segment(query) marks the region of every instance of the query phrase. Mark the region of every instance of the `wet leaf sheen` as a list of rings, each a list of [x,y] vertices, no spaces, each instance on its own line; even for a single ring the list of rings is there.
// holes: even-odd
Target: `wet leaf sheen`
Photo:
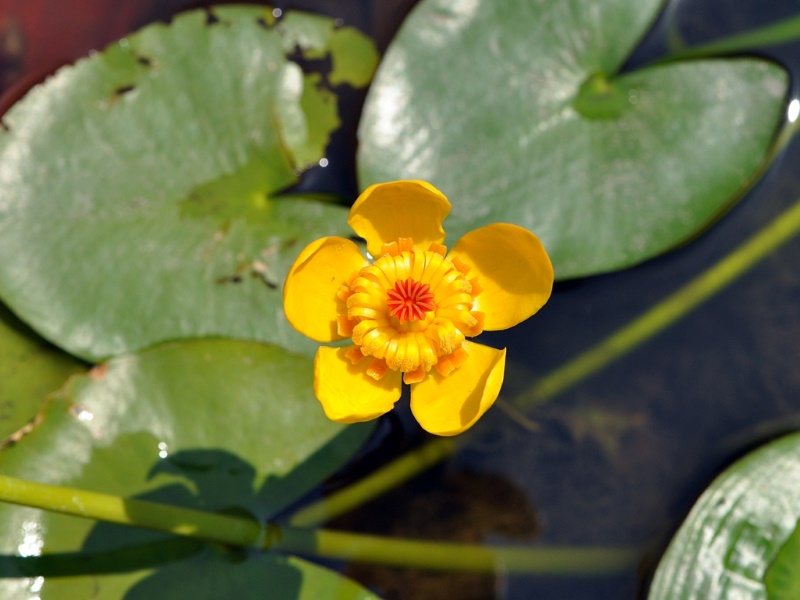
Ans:
[[[541,238],[553,261],[557,278],[564,279],[627,267],[675,246],[708,225],[756,175],[780,118],[787,87],[787,74],[776,64],[752,59],[697,61],[656,66],[614,77],[653,21],[661,4],[660,0],[606,0],[470,1],[422,0],[408,18],[388,50],[369,92],[359,132],[360,142],[358,160],[361,185],[401,178],[429,179],[453,201],[453,211],[447,223],[450,244],[471,229],[493,222],[512,222],[530,229]]]
[[[213,20],[205,10],[179,14],[169,25],[153,24],[91,57],[63,69],[16,104],[3,118],[9,130],[0,132],[0,296],[33,328],[68,351],[92,361],[145,347],[156,342],[184,337],[217,336],[272,342],[310,353],[315,349],[292,330],[282,315],[279,289],[293,258],[306,243],[323,235],[348,234],[345,208],[281,192],[298,181],[299,172],[320,162],[332,131],[339,127],[336,95],[317,73],[304,74],[286,55],[339,55],[337,83],[364,85],[374,52],[359,63],[350,55],[372,45],[362,34],[349,28],[334,29],[334,20],[320,17],[323,28],[307,28],[310,16],[300,14],[277,24],[266,7],[214,8]]]

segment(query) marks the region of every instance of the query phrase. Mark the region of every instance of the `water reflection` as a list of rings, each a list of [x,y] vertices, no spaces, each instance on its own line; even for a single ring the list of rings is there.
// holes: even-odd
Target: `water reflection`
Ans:
[[[797,119],[800,114],[800,100],[796,99],[792,99],[788,106],[787,113],[787,119],[790,123],[794,123]]]
[[[44,529],[41,523],[34,521],[27,521],[20,527],[21,540],[17,548],[17,554],[22,557],[37,556],[41,555],[44,542]]]

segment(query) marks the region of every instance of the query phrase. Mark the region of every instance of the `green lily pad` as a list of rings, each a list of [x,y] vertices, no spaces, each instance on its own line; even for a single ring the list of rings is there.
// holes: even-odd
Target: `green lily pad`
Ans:
[[[52,342],[74,354],[95,361],[174,338],[217,336],[277,343],[310,354],[316,347],[292,330],[282,315],[280,286],[300,247],[324,235],[349,235],[344,207],[282,192],[297,182],[299,173],[322,160],[331,133],[338,127],[337,98],[319,74],[306,74],[287,57],[286,40],[296,36],[294,26],[266,18],[271,12],[262,7],[233,6],[179,14],[169,25],[155,24],[60,72],[30,92],[2,118],[8,131],[0,130],[0,295],[23,320]],[[327,51],[336,56],[343,54],[341,38],[330,19],[320,17],[326,27],[305,31],[300,56]],[[345,80],[363,85],[363,66],[344,63]],[[349,53],[371,43],[361,34],[350,31]]]
[[[750,599],[792,597],[777,595],[771,589],[769,597],[764,582],[768,567],[776,558],[794,530],[800,514],[800,434],[792,434],[758,449],[736,463],[715,480],[698,501],[674,538],[658,567],[648,596],[649,600],[675,600],[701,598],[746,598]],[[779,583],[780,575],[774,570],[772,589],[791,583],[785,580]],[[800,576],[794,561],[794,586]],[[785,551],[791,554],[791,546]]]
[[[332,85],[347,84],[356,87],[364,87],[370,82],[379,60],[379,56],[374,42],[352,27],[336,27],[336,23],[327,17],[291,11],[284,16],[279,26],[284,42],[284,48],[288,52],[298,49],[306,59],[320,59],[329,53],[332,65],[329,80]]]
[[[38,481],[203,509],[246,511],[260,519],[269,519],[305,494],[351,458],[372,431],[371,424],[344,426],[328,421],[311,391],[311,361],[273,346],[230,340],[199,340],[167,344],[138,354],[119,357],[66,384],[61,396],[51,400],[35,428],[14,445],[0,451],[0,473]],[[173,544],[167,535],[9,505],[0,505],[0,549],[1,597],[14,597],[41,576],[42,598],[90,598],[89,590],[100,589],[97,597],[117,598],[135,583],[183,560],[202,561],[205,546]],[[83,552],[87,561],[122,552],[133,553],[133,563],[120,560],[117,572],[100,577],[87,572],[81,561],[66,562],[79,570],[67,579],[46,576],[51,570],[37,573],[37,566],[12,561],[11,555],[29,556]],[[220,560],[237,562],[244,558],[222,554]]]
[[[777,65],[754,59],[692,61],[654,66],[617,76],[619,69],[653,21],[662,2],[611,0],[600,5],[592,0],[560,2],[516,2],[423,0],[410,15],[386,53],[368,95],[359,132],[358,166],[361,185],[402,178],[428,179],[449,197],[454,207],[446,225],[452,242],[471,229],[493,222],[513,222],[539,235],[553,260],[557,278],[564,279],[627,267],[658,254],[691,237],[717,217],[756,176],[780,119],[787,87],[787,73]]]
[[[39,338],[4,307],[0,304],[0,443],[29,423],[38,412],[46,395],[57,390],[69,375],[85,371],[85,365]]]
[[[775,559],[769,566],[766,572],[764,580],[766,585],[768,598],[772,600],[792,600],[800,597],[800,522],[780,549]]]
[[[239,563],[222,559],[217,555],[209,553],[201,559],[180,563],[138,583],[125,596],[125,600],[151,600],[155,598],[185,598],[189,600],[217,600],[223,598],[248,598],[258,594],[253,590],[269,590],[265,597],[292,600],[380,600],[375,595],[348,579],[307,561],[294,557],[283,558],[272,555],[258,555]]]

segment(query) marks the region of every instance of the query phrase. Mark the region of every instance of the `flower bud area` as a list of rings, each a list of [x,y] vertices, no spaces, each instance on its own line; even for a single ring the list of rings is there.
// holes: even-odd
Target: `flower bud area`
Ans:
[[[462,345],[465,339],[480,334],[483,329],[484,316],[482,312],[472,310],[475,300],[481,289],[476,278],[468,279],[469,266],[457,257],[448,260],[445,246],[433,243],[426,251],[415,249],[411,238],[400,238],[395,242],[384,244],[379,258],[354,274],[340,289],[337,295],[342,304],[337,320],[339,336],[352,338],[354,345],[346,355],[355,364],[368,357],[373,357],[365,372],[378,381],[388,370],[403,372],[406,384],[419,382],[433,367],[445,377],[460,366],[468,356]]]

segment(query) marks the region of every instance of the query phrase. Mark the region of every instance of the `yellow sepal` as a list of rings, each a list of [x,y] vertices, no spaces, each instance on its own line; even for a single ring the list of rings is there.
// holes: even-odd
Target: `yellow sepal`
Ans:
[[[415,248],[425,250],[433,243],[441,244],[445,237],[442,223],[450,210],[450,203],[442,193],[427,182],[410,180],[375,184],[367,188],[358,198],[351,209],[348,223],[358,235],[366,240],[368,252],[375,258],[379,257],[384,243],[394,242],[401,238],[412,238]]]
[[[283,288],[283,302],[285,315],[294,328],[311,339],[321,342],[337,341],[345,338],[338,332],[337,315],[345,306],[343,301],[336,296],[342,284],[362,267],[368,263],[355,243],[347,239],[339,237],[326,237],[312,242],[300,254],[290,269]]]
[[[458,258],[471,267],[469,275],[476,278],[481,288],[471,310],[483,312],[485,316],[483,328],[490,331],[506,329],[523,321],[538,311],[548,300],[552,290],[554,275],[553,267],[543,246],[537,237],[524,228],[512,224],[496,223],[474,230],[466,234],[455,244],[448,258]]]
[[[462,365],[447,376],[442,376],[437,370],[432,370],[424,380],[411,386],[411,409],[416,419],[425,430],[436,435],[449,436],[459,434],[470,427],[491,407],[498,395],[503,382],[506,350],[499,350],[476,343],[464,342],[463,346],[468,356]]]
[[[378,381],[366,374],[367,361],[361,361],[354,365],[346,354],[354,347],[323,347],[318,348],[314,363],[314,393],[322,405],[327,417],[335,422],[352,423],[372,420],[391,410],[401,395],[402,373],[389,371]]]

